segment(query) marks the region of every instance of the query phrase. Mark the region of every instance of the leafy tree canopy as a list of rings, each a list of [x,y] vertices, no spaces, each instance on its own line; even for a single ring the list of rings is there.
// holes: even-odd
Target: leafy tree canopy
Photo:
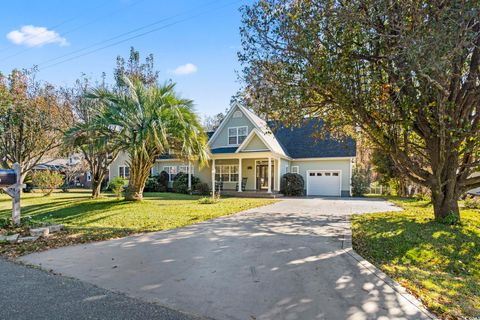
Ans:
[[[341,1],[313,0],[262,0],[243,7],[242,48],[239,57],[244,67],[243,72],[244,88],[242,98],[259,111],[290,123],[298,122],[306,116],[319,116],[325,120],[329,129],[346,127],[357,128],[379,148],[390,155],[399,171],[413,181],[431,189],[436,220],[459,220],[457,199],[464,191],[480,185],[480,178],[470,175],[480,166],[480,6],[478,1],[425,1],[363,0]]]

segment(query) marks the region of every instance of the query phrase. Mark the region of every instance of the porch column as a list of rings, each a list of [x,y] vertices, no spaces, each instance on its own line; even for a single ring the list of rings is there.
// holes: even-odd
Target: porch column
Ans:
[[[188,191],[191,191],[192,190],[191,186],[192,188],[191,183],[191,164],[189,160],[188,165]]]
[[[211,171],[212,179],[212,194],[216,193],[215,192],[215,159],[212,159],[212,167]]]
[[[278,158],[277,163],[277,174],[276,185],[276,189],[279,193],[280,191],[281,174],[281,160],[282,159]]]
[[[271,193],[272,192],[271,179],[272,178],[271,171],[272,167],[271,166],[271,157],[269,157],[268,160],[268,193]]]
[[[239,162],[238,177],[238,192],[242,192],[242,158],[239,158]]]

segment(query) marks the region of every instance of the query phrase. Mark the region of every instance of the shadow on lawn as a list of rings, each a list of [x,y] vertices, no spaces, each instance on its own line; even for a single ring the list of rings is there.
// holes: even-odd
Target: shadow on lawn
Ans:
[[[479,303],[478,292],[480,292],[480,273],[478,267],[480,260],[480,234],[477,223],[473,220],[465,219],[462,225],[452,226],[439,223],[421,216],[406,215],[402,213],[395,213],[386,215],[355,217],[353,224],[353,246],[364,257],[379,266],[385,266],[387,272],[396,277],[407,279],[415,284],[416,289],[434,291],[442,297],[435,307],[441,311],[444,307],[454,308],[458,305],[471,314],[480,311],[474,306]],[[417,207],[423,208],[421,204]]]
[[[74,221],[80,217],[87,217],[102,212],[128,205],[130,202],[115,198],[113,194],[106,193],[102,195],[102,198],[92,200],[87,192],[84,196],[56,196],[56,194],[49,197],[34,196],[27,195],[22,202],[22,217],[30,216],[33,223],[40,223],[46,220],[54,220],[59,223],[68,223]],[[145,200],[180,201],[190,200],[195,201],[201,197],[195,196],[172,193],[145,193]],[[0,217],[9,217],[11,213],[11,208],[0,210]],[[28,202],[37,200],[49,202],[34,203],[32,204]],[[0,202],[10,202],[10,199],[4,197]],[[184,205],[184,203],[180,203],[177,205]],[[170,206],[173,204],[162,204]]]
[[[97,214],[100,212],[108,211],[127,204],[127,202],[111,198],[94,200],[89,198],[80,198],[76,197],[74,201],[63,198],[57,199],[52,198],[52,202],[43,203],[22,205],[22,217],[30,217],[30,223],[37,224],[52,221],[56,223],[61,223],[68,224],[81,217],[86,217]],[[11,209],[0,210],[0,216],[8,217],[11,213]]]

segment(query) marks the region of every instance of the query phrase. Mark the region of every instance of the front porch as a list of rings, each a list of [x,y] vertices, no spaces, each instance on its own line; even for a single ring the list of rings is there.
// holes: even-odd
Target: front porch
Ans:
[[[253,153],[240,153],[238,154],[221,155],[217,154],[212,157],[210,168],[211,168],[211,186],[225,195],[238,196],[267,197],[278,197],[280,189],[280,180],[282,173],[282,160],[278,157],[273,158],[271,154],[267,153],[261,155]]]
[[[284,195],[280,193],[275,191],[270,193],[265,191],[242,191],[242,192],[231,190],[224,190],[220,192],[222,196],[240,197],[245,198],[270,198],[274,199],[283,197]]]

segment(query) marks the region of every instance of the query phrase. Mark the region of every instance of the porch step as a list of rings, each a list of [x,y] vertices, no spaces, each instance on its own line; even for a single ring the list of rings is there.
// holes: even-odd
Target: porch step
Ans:
[[[226,196],[240,197],[247,198],[280,198],[284,196],[283,194],[275,192],[270,193],[266,192],[246,191],[240,192],[236,191],[224,190],[222,192],[221,190],[221,195]]]

